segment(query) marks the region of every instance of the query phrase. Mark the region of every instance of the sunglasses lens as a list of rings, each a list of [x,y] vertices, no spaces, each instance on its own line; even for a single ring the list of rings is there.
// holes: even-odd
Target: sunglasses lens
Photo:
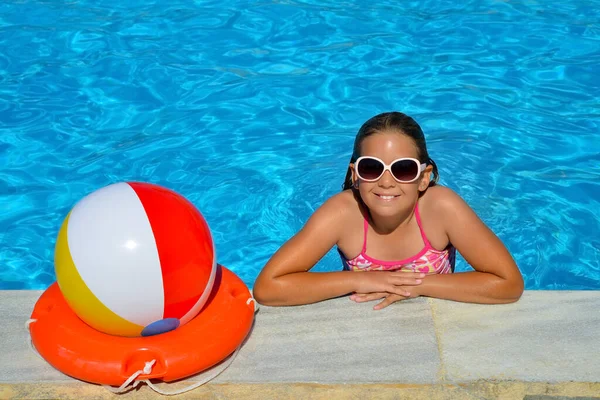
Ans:
[[[384,169],[384,165],[380,162],[374,159],[365,158],[361,160],[358,164],[358,173],[361,178],[365,180],[376,180],[382,173]]]
[[[396,179],[400,181],[410,181],[414,180],[417,176],[419,171],[419,167],[417,163],[411,160],[401,160],[394,163],[391,167],[392,172]]]

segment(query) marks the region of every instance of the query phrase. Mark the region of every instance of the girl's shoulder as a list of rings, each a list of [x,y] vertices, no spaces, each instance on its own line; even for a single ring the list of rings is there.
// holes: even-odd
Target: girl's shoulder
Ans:
[[[342,222],[363,217],[362,216],[361,207],[354,194],[353,190],[345,190],[328,198],[315,212],[314,216],[318,217],[327,215],[327,218],[336,220],[341,223]]]
[[[348,189],[338,193],[332,196],[324,202],[321,207],[327,208],[331,210],[337,210],[341,214],[345,216],[354,215],[360,215],[361,213],[360,203],[359,203],[353,190]]]
[[[433,203],[442,201],[446,201],[451,198],[458,195],[451,189],[445,186],[437,184],[436,185],[428,188],[424,194],[422,200]]]
[[[462,197],[453,190],[445,186],[439,185],[435,185],[435,186],[428,188],[419,202],[420,208],[424,211],[430,214],[434,214],[439,217],[454,212],[467,206],[468,207]]]
[[[349,226],[354,226],[361,216],[360,207],[351,190],[347,190],[336,194],[327,199],[322,205],[317,208],[307,221],[302,230],[319,235],[326,231],[330,234],[336,237],[336,243],[347,231]]]

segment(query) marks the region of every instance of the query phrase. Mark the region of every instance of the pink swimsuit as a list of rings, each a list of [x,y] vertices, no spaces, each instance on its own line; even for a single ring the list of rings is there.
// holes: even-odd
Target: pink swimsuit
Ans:
[[[364,221],[364,239],[361,253],[355,258],[348,260],[338,248],[338,250],[344,265],[344,270],[355,271],[364,271],[381,270],[396,271],[398,270],[434,274],[453,273],[455,265],[455,249],[450,243],[444,250],[440,251],[433,248],[429,242],[422,228],[419,211],[417,205],[415,209],[415,217],[420,230],[421,236],[425,245],[423,249],[416,255],[407,259],[399,261],[382,261],[371,258],[366,253],[368,222],[366,218]]]

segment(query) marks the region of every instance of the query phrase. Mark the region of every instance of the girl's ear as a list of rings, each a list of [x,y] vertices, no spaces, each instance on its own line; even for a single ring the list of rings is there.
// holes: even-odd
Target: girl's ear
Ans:
[[[350,163],[349,165],[350,173],[351,171],[352,186],[355,188],[359,187],[358,186],[358,178],[356,175],[356,173],[354,167],[354,163]]]
[[[429,186],[433,169],[433,165],[428,165],[425,169],[423,173],[423,175],[419,183],[418,189],[422,192],[426,190]]]

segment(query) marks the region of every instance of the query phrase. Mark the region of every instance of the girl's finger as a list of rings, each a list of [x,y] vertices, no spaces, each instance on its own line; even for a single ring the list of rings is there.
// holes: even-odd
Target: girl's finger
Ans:
[[[376,310],[380,310],[388,306],[394,302],[401,299],[397,298],[396,299],[398,300],[394,300],[393,297],[395,296],[388,296],[382,301],[376,305],[375,305],[373,309]]]
[[[368,296],[362,296],[358,298],[355,299],[356,303],[357,301],[358,303],[371,301],[383,298],[385,296],[374,296],[370,295]]]
[[[419,285],[422,281],[422,279],[402,278],[403,279],[398,279],[394,280],[394,284],[399,285]]]
[[[398,274],[392,277],[392,281],[397,285],[417,285],[421,283],[423,278],[424,278],[425,274],[421,273],[421,274],[405,273],[401,274]]]
[[[396,278],[409,279],[420,279],[424,278],[427,274],[420,272],[394,272],[396,273],[392,273],[392,276]]]
[[[411,293],[402,288],[402,286],[394,286],[390,288],[389,292],[390,294],[394,294],[403,297],[409,297]]]
[[[375,300],[383,298],[389,294],[385,293],[371,293],[369,294],[364,294],[352,295],[355,297],[352,299],[356,302],[363,302]]]
[[[372,292],[370,293],[355,293],[350,296],[352,297],[356,297],[373,296],[378,296],[383,297],[388,295],[390,293],[384,292]]]

